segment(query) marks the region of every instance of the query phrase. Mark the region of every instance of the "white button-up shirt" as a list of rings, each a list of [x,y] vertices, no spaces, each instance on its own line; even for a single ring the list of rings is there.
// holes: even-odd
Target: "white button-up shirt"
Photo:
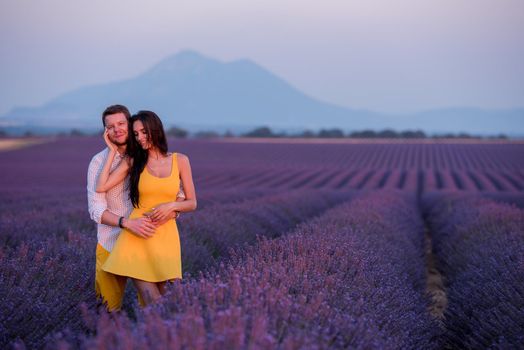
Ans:
[[[101,223],[103,211],[108,210],[116,215],[121,216],[128,217],[133,208],[132,204],[129,197],[129,177],[126,177],[124,181],[116,185],[105,193],[96,193],[96,187],[98,178],[109,154],[109,149],[107,148],[94,156],[89,165],[87,177],[87,186],[88,208],[91,219],[97,223],[97,239],[99,244],[108,251],[111,251],[122,228],[105,225]],[[111,171],[115,169],[125,157],[117,153],[111,166]]]

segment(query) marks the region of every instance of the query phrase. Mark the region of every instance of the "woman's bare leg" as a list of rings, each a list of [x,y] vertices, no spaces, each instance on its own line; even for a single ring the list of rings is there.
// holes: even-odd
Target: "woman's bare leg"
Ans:
[[[165,295],[166,291],[166,282],[168,281],[163,281],[165,282],[157,282],[156,284],[158,288],[160,295]]]
[[[134,284],[146,306],[154,303],[160,299],[162,295],[159,290],[159,288],[156,283],[135,279],[132,279]]]

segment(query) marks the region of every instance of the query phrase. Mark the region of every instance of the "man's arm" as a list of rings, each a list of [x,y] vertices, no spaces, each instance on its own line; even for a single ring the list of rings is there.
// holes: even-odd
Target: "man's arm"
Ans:
[[[176,201],[184,201],[186,198],[183,187],[182,181],[180,181],[179,190],[176,197]],[[180,215],[180,211],[174,211],[174,219],[178,219]]]
[[[88,168],[87,179],[87,188],[88,208],[91,219],[100,225],[102,222],[102,218],[103,214],[107,209],[107,201],[104,193],[96,193],[96,187],[98,172],[101,166],[102,158],[96,155],[91,161]]]
[[[131,219],[124,217],[122,221],[122,227],[127,229],[136,235],[144,238],[148,238],[152,236],[155,232],[156,227],[148,217],[143,217]],[[106,209],[102,215],[102,224],[118,227],[119,225],[120,217]]]
[[[102,224],[115,227],[119,226],[119,221],[120,217],[107,209],[103,212],[102,216],[101,221]]]

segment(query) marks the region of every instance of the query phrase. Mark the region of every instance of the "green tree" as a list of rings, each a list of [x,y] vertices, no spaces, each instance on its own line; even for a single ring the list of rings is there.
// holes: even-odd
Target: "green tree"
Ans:
[[[244,136],[249,137],[273,137],[275,136],[272,131],[269,127],[259,127],[245,134],[244,135]]]
[[[172,126],[172,127],[168,129],[166,133],[168,136],[172,136],[176,138],[187,138],[188,134],[189,134],[187,130],[174,126]]]
[[[331,129],[321,129],[318,134],[318,137],[323,138],[342,138],[344,137],[344,133],[341,129],[335,128]]]

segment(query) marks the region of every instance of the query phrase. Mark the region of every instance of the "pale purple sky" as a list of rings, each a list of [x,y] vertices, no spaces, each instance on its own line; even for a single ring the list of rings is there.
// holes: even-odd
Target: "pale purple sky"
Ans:
[[[321,1],[277,0],[252,1],[238,0],[161,0],[142,1],[92,0],[88,1],[52,0],[0,0],[0,115],[17,106],[36,106],[74,88],[128,78],[138,75],[165,57],[187,48],[224,61],[249,58],[313,97],[344,106],[393,113],[411,112],[442,107],[467,106],[490,108],[524,107],[524,0],[325,0]]]

